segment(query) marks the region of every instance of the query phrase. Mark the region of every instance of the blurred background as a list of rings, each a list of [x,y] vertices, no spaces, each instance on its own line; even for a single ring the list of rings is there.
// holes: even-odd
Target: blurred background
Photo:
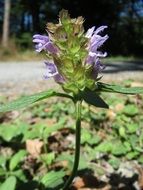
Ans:
[[[5,60],[11,57],[16,58],[16,54],[22,51],[21,53],[28,52],[26,55],[27,59],[31,57],[30,51],[33,47],[32,40],[32,35],[38,32],[42,34],[46,33],[45,28],[47,22],[56,22],[59,11],[63,8],[69,10],[71,17],[76,17],[82,15],[85,19],[85,30],[93,26],[108,25],[108,29],[107,33],[109,34],[110,38],[106,44],[105,50],[106,48],[108,51],[108,55],[113,56],[117,56],[117,55],[141,57],[142,56],[143,48],[143,0],[90,0],[86,1],[80,0],[14,0],[0,0],[0,37],[1,41],[0,50],[0,60]]]

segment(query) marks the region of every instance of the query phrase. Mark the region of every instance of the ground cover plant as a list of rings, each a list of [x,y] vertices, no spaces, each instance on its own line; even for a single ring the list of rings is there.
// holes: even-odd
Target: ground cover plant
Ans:
[[[37,52],[46,51],[47,55],[45,78],[53,77],[56,82],[60,84],[64,92],[58,92],[54,90],[47,91],[24,97],[9,103],[0,106],[0,112],[7,112],[25,107],[37,102],[54,96],[66,98],[66,99],[70,100],[71,108],[74,107],[75,123],[75,145],[74,162],[71,158],[70,151],[67,157],[65,153],[56,159],[59,161],[66,157],[69,162],[66,167],[69,169],[69,177],[64,184],[62,180],[65,176],[65,170],[60,170],[61,166],[58,165],[55,173],[52,169],[49,173],[45,173],[46,168],[49,169],[51,164],[56,156],[56,152],[54,152],[55,147],[60,145],[58,142],[53,145],[53,149],[47,149],[47,140],[53,142],[58,137],[49,138],[49,135],[57,129],[63,129],[63,125],[66,125],[66,119],[63,117],[59,117],[51,128],[45,126],[45,124],[38,125],[35,121],[35,125],[29,129],[28,126],[23,126],[17,129],[16,128],[14,123],[10,128],[3,125],[1,133],[2,138],[11,144],[16,150],[19,146],[23,148],[23,143],[26,142],[27,153],[24,149],[13,155],[11,159],[6,160],[2,157],[2,161],[4,168],[3,174],[6,175],[6,180],[1,186],[2,189],[13,188],[13,190],[18,183],[17,178],[21,181],[30,182],[39,189],[56,188],[65,190],[69,189],[77,173],[80,155],[80,145],[82,144],[91,145],[91,148],[87,146],[87,154],[85,151],[85,158],[83,155],[80,165],[81,169],[84,169],[85,165],[89,163],[89,158],[91,158],[93,153],[96,159],[104,156],[115,169],[120,163],[116,156],[123,155],[131,159],[139,155],[138,151],[142,151],[139,146],[141,139],[138,142],[138,138],[134,137],[134,144],[131,143],[128,138],[128,134],[134,133],[139,128],[135,121],[131,120],[127,116],[135,116],[138,112],[138,107],[126,103],[126,105],[123,110],[126,116],[122,118],[122,114],[118,116],[112,124],[113,129],[119,133],[119,140],[115,132],[111,136],[106,127],[103,132],[105,138],[101,143],[101,135],[97,134],[94,139],[93,137],[96,130],[92,133],[88,132],[91,126],[91,125],[84,129],[82,137],[81,134],[81,121],[83,116],[88,114],[89,115],[88,119],[93,117],[96,120],[89,108],[83,112],[83,102],[96,107],[108,109],[111,102],[104,101],[105,97],[100,93],[105,91],[105,96],[109,93],[117,93],[134,95],[143,93],[143,87],[129,87],[112,84],[108,84],[100,82],[98,81],[102,78],[98,75],[104,68],[100,61],[100,58],[105,57],[107,53],[102,53],[99,49],[108,38],[108,35],[101,36],[100,33],[108,26],[101,26],[95,30],[95,27],[90,28],[85,34],[83,24],[84,19],[81,16],[76,19],[71,19],[67,11],[62,10],[59,15],[59,24],[48,23],[47,28],[48,36],[37,34],[33,35],[33,42],[37,44],[35,47]],[[16,170],[17,165],[27,154],[28,151],[31,155],[30,160],[31,166],[31,171],[23,170]],[[12,135],[17,135],[21,142],[15,147],[13,144],[15,140]],[[101,115],[97,112],[101,118],[105,117],[105,113],[101,111]],[[32,181],[27,181],[24,173],[32,179]],[[65,108],[66,102],[64,106],[60,105],[60,111]],[[73,143],[69,144],[71,149],[73,148]],[[122,125],[118,129],[118,122]],[[23,165],[24,169],[26,169],[28,165]],[[66,166],[66,161],[61,163]],[[65,130],[62,135],[62,136],[66,135]],[[38,168],[38,175],[35,175],[35,171],[37,172]],[[41,155],[42,147],[44,152]],[[73,168],[70,167],[73,161]],[[46,175],[39,175],[44,172]],[[50,150],[51,150],[49,154],[45,154]],[[7,132],[3,133],[7,128]],[[10,152],[10,156],[14,153]],[[56,111],[59,109],[56,106]],[[106,137],[107,133],[110,136]],[[143,159],[141,156],[139,160]],[[133,128],[127,127],[128,125]],[[38,160],[36,159],[39,154]],[[45,167],[41,164],[44,163]],[[71,126],[70,130],[73,130]],[[111,153],[113,156],[109,156]],[[65,149],[67,148],[65,144]]]
[[[71,107],[71,102],[60,98],[61,99],[54,98],[50,101],[37,104],[26,110],[17,111],[13,111],[5,114],[1,114],[0,121],[1,121],[0,128],[1,153],[0,160],[0,180],[2,189],[8,188],[5,184],[10,183],[9,189],[14,189],[18,190],[25,189],[58,189],[60,185],[64,182],[72,169],[75,143],[74,137],[75,133],[74,120],[74,106]],[[142,148],[143,138],[143,118],[142,114],[143,106],[143,96],[138,95],[125,97],[120,95],[112,95],[109,100],[107,96],[104,95],[107,102],[112,104],[109,110],[105,110],[91,106],[83,105],[82,114],[81,150],[81,157],[78,171],[78,175],[81,178],[77,178],[72,188],[76,189],[84,187],[93,188],[106,187],[109,183],[112,173],[116,173],[119,169],[122,163],[128,161],[133,164],[133,170],[135,173],[137,167],[141,166],[143,162]],[[133,181],[129,184],[124,184],[125,188],[132,189]],[[102,176],[107,176],[107,181],[101,183]],[[117,182],[112,184],[112,187],[118,188]],[[1,103],[6,102],[5,98],[1,98]],[[87,178],[87,180],[82,182],[80,181]]]

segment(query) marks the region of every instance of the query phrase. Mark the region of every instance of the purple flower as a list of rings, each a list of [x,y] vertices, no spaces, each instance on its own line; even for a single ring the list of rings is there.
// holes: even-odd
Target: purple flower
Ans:
[[[57,53],[58,50],[51,41],[48,36],[36,34],[33,36],[33,42],[36,43],[35,48],[37,52],[41,52],[42,50],[49,51],[51,53]]]
[[[108,35],[103,36],[103,37],[98,34],[103,31],[106,27],[107,29],[107,26],[102,26],[100,27],[95,30],[95,27],[90,28],[87,32],[86,35],[86,37],[90,39],[89,42],[88,48],[89,54],[88,53],[87,63],[91,64],[94,63],[97,57],[104,57],[108,54],[106,53],[107,52],[103,53],[99,51],[98,50],[108,38]]]
[[[106,27],[107,29],[107,26],[102,26],[100,27],[95,30],[95,27],[90,28],[87,32],[85,36],[88,38],[89,38],[88,51],[89,53],[88,54],[87,61],[86,59],[87,64],[92,64],[93,66],[93,78],[97,78],[98,73],[102,71],[104,68],[102,64],[100,63],[99,58],[101,57],[105,57],[107,56],[107,52],[102,53],[102,52],[98,50],[104,43],[108,38],[108,35],[103,36],[99,35]]]
[[[99,59],[98,57],[93,67],[92,73],[92,77],[96,80],[97,77],[99,72],[103,71],[105,69],[105,65],[101,64],[100,60]]]
[[[95,26],[91,27],[93,28],[88,29],[87,33],[86,33],[85,37],[90,38],[92,37],[90,36],[92,36],[95,29]]]
[[[57,83],[64,83],[65,82],[64,78],[60,75],[55,64],[54,63],[46,62],[48,61],[45,62],[46,68],[46,74],[44,76],[45,80],[46,79],[53,77]]]

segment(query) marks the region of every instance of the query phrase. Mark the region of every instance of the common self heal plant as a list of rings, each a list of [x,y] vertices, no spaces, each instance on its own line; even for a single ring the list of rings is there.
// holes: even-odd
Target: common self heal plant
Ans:
[[[33,41],[35,45],[35,50],[39,53],[44,51],[48,59],[44,63],[46,68],[44,76],[48,83],[49,78],[53,77],[56,82],[60,85],[64,92],[58,92],[51,89],[47,91],[24,97],[4,105],[0,106],[0,112],[5,112],[26,107],[33,103],[55,96],[64,97],[70,99],[73,103],[75,107],[75,117],[76,121],[75,123],[76,129],[75,142],[75,155],[73,168],[71,174],[69,178],[62,189],[66,190],[68,189],[77,173],[80,155],[80,148],[81,126],[81,118],[82,102],[84,101],[88,104],[98,107],[103,108],[109,108],[108,104],[104,101],[100,95],[101,92],[111,93],[134,94],[138,94],[143,93],[143,88],[139,87],[126,88],[118,85],[106,84],[98,81],[103,77],[99,77],[100,72],[106,67],[101,63],[101,59],[108,54],[105,52],[101,52],[101,48],[108,38],[108,35],[103,34],[108,26],[92,27],[86,31],[85,31],[83,26],[84,20],[81,16],[75,19],[71,19],[67,10],[62,10],[59,14],[59,21],[57,24],[49,23],[47,24],[46,29],[47,34],[45,35],[35,34],[33,37]]]

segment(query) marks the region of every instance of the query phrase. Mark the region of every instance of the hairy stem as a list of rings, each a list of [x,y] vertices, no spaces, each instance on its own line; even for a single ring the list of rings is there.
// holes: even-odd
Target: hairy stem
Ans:
[[[65,184],[63,188],[63,190],[68,190],[68,189],[71,184],[73,180],[76,175],[78,168],[80,156],[80,144],[81,128],[81,101],[77,101],[75,104],[76,118],[76,138],[75,136],[76,140],[75,149],[75,154],[74,163],[71,175],[70,176]]]

